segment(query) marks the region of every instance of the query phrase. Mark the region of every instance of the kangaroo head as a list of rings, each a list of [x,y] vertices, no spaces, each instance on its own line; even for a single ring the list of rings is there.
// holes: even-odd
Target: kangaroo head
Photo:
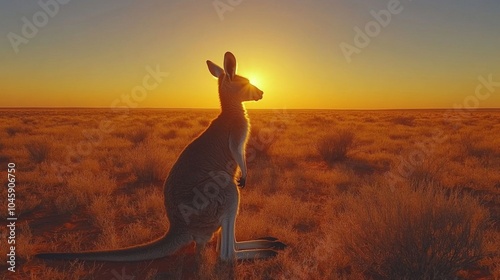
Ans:
[[[222,103],[239,103],[247,101],[257,101],[263,98],[263,92],[254,85],[250,84],[249,80],[236,74],[237,65],[235,56],[230,52],[226,52],[224,58],[224,69],[223,69],[207,59],[208,68],[212,75],[218,79],[219,89],[219,95]]]

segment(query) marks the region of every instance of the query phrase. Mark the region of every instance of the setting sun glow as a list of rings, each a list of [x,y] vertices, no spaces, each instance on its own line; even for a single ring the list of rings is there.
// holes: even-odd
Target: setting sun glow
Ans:
[[[311,2],[297,1],[246,1],[223,11],[216,10],[210,1],[203,4],[191,1],[125,1],[111,0],[104,3],[93,1],[81,1],[59,7],[59,13],[30,35],[25,18],[30,21],[40,8],[36,2],[10,1],[0,4],[1,34],[6,34],[0,45],[2,83],[0,87],[0,107],[105,107],[130,99],[132,108],[217,108],[219,103],[214,82],[205,64],[208,59],[221,66],[225,51],[232,51],[237,58],[239,74],[247,78],[266,93],[263,99],[250,105],[254,108],[362,109],[447,108],[461,106],[474,95],[478,86],[491,90],[500,78],[499,36],[492,36],[500,25],[500,5],[497,1],[446,3],[431,1],[401,1],[393,15],[387,18],[387,3],[348,0]],[[479,100],[477,107],[500,107],[500,95],[491,92],[488,98]],[[154,86],[143,85],[144,80]]]
[[[2,279],[274,279],[500,279],[500,136],[500,1],[366,0],[299,1],[273,0],[209,0],[205,1],[117,0],[6,0],[0,2],[0,181],[3,186],[2,237],[10,246],[2,250]]]
[[[246,77],[248,78],[250,83],[255,86],[262,89],[263,87],[262,79],[256,74],[251,74]]]

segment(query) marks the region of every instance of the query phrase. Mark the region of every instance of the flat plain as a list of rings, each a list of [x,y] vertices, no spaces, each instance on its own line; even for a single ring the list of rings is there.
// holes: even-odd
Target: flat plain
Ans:
[[[266,236],[275,236],[289,246],[275,258],[231,265],[218,263],[213,240],[203,254],[202,263],[195,263],[193,246],[189,246],[176,254],[159,260],[133,263],[116,263],[38,260],[33,257],[37,252],[98,250],[119,248],[148,242],[163,235],[170,227],[164,210],[162,187],[169,170],[184,147],[203,131],[218,114],[218,110],[144,109],[114,111],[103,109],[0,109],[0,181],[6,184],[8,163],[16,164],[16,272],[7,272],[7,249],[2,245],[0,274],[3,279],[425,279],[500,279],[500,136],[500,110],[399,110],[389,111],[283,110],[252,110],[248,112],[252,126],[250,139],[247,146],[248,176],[247,186],[241,190],[240,210],[236,225],[236,238],[241,241]],[[6,224],[7,206],[3,203],[0,220]],[[7,227],[1,226],[2,244],[7,240]],[[2,202],[7,200],[7,188],[1,188]]]

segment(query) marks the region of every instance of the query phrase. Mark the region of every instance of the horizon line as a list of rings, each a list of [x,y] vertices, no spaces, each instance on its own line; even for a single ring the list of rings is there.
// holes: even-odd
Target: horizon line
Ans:
[[[406,110],[410,111],[413,110],[465,110],[469,111],[480,110],[500,110],[500,107],[464,108],[459,109],[455,108],[432,107],[420,108],[289,108],[283,107],[285,108],[252,108],[250,109],[246,108],[246,110],[312,110],[321,110],[344,111],[389,111]],[[114,109],[106,106],[99,107],[85,106],[21,106],[17,107],[11,106],[6,106],[4,107],[0,106],[0,110],[39,109],[39,110],[48,109]],[[128,110],[217,110],[221,107],[144,107],[142,108],[128,108]],[[116,111],[126,110],[127,109],[117,108]]]

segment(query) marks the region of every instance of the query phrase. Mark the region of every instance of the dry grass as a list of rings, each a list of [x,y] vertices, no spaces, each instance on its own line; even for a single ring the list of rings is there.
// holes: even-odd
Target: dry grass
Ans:
[[[83,206],[90,206],[95,197],[102,196],[109,196],[117,188],[116,180],[105,173],[96,173],[85,170],[83,171],[77,172],[68,178],[67,183],[68,192],[67,195],[73,198],[68,202],[70,203]]]
[[[50,154],[52,146],[51,140],[50,140],[46,138],[42,138],[38,139],[32,140],[26,144],[26,148],[29,154],[30,160],[38,164],[43,162],[47,160]]]
[[[420,164],[414,166],[414,171],[407,177],[409,185],[415,190],[425,188],[430,185],[436,186],[437,187],[441,186],[441,177],[444,169],[443,164],[439,160],[434,158],[430,158]]]
[[[464,153],[470,156],[475,157],[479,159],[483,159],[492,156],[496,156],[495,152],[496,152],[494,147],[489,145],[483,142],[482,136],[483,135],[471,132],[467,132],[461,136],[461,143],[464,150]]]
[[[158,145],[148,143],[144,143],[130,153],[128,162],[131,164],[133,174],[136,176],[136,182],[147,184],[164,181],[168,173],[167,167],[169,166],[168,158],[165,156],[169,153],[167,150]]]
[[[350,130],[344,129],[330,134],[326,136],[321,139],[318,144],[318,151],[320,155],[327,163],[332,164],[346,159],[350,151],[353,146],[355,138],[355,134]]]
[[[414,122],[415,118],[410,116],[397,116],[393,118],[392,119],[391,121],[395,124],[397,124],[407,126],[414,126]]]
[[[398,189],[394,192],[379,186],[362,189],[360,196],[347,200],[347,210],[340,220],[338,230],[340,237],[339,242],[357,270],[376,279],[454,279],[459,271],[472,268],[480,260],[486,257],[483,240],[487,228],[488,214],[475,199],[455,193],[447,194],[432,185],[413,191],[408,188]]]
[[[149,135],[151,131],[147,128],[139,128],[135,130],[130,134],[129,134],[127,138],[133,143],[137,145],[145,141]]]
[[[20,124],[15,126],[13,125],[6,127],[5,128],[5,132],[7,133],[9,137],[13,137],[17,135],[17,134],[29,132],[30,130],[30,128]]]
[[[276,236],[289,246],[274,259],[239,263],[229,267],[217,262],[214,242],[209,243],[198,272],[193,271],[195,261],[192,246],[164,260],[122,264],[82,262],[44,262],[31,257],[37,251],[73,251],[118,248],[152,240],[165,233],[169,226],[164,210],[162,184],[180,152],[219,113],[215,110],[132,110],[127,114],[101,110],[0,110],[0,166],[16,161],[18,181],[17,190],[19,221],[19,265],[17,274],[0,274],[7,279],[112,279],[122,274],[140,279],[285,279],[410,279],[415,273],[436,279],[494,279],[499,277],[500,217],[500,139],[499,111],[476,111],[447,119],[444,111],[256,111],[249,111],[253,129],[247,149],[249,174],[247,187],[241,191],[240,211],[236,226],[236,238],[240,241],[265,236]],[[396,174],[394,193],[388,186],[387,172]],[[104,120],[111,122],[113,131],[99,131],[99,125]],[[0,169],[0,178],[6,178],[6,169]],[[1,253],[0,260],[4,264],[6,255]],[[0,195],[7,197],[4,187]]]
[[[161,138],[166,140],[175,139],[177,136],[177,131],[173,129],[171,129],[161,135]]]

